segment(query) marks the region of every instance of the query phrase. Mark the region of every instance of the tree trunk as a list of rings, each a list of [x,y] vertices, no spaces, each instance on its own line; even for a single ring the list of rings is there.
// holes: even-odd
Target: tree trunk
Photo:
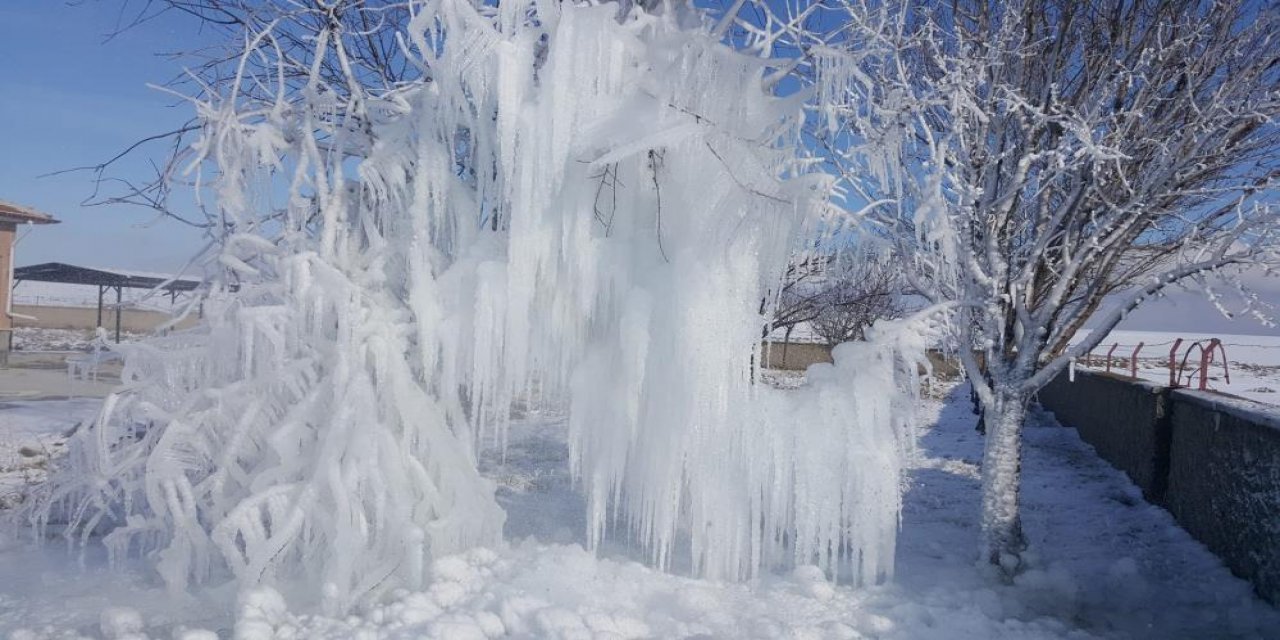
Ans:
[[[785,369],[787,368],[787,353],[790,342],[790,339],[794,325],[788,325],[785,332],[782,350],[782,356],[780,368]]]
[[[1021,436],[1029,399],[1028,395],[997,387],[992,390],[992,406],[985,407],[986,434],[982,470],[982,557],[991,563],[1001,567],[1006,576],[1011,576],[1019,570],[1026,545],[1022,530],[1019,512],[1021,461]]]

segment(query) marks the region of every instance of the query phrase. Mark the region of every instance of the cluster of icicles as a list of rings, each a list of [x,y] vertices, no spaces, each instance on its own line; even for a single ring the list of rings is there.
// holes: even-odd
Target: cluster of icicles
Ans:
[[[515,3],[484,16],[466,1],[444,0],[406,33],[432,79],[357,105],[366,127],[347,127],[333,92],[309,86],[306,102],[246,116],[225,104],[205,104],[206,134],[196,149],[218,167],[218,204],[230,230],[221,243],[220,264],[239,286],[218,288],[206,299],[204,327],[131,347],[126,372],[127,392],[109,398],[95,424],[76,435],[67,463],[31,514],[41,524],[82,538],[102,533],[115,554],[153,553],[160,573],[175,589],[231,572],[244,585],[306,579],[337,610],[392,587],[419,587],[432,556],[501,542],[504,515],[476,464],[478,447],[501,446],[513,401],[569,407],[571,466],[587,502],[590,545],[614,534],[634,541],[665,569],[677,558],[701,576],[742,580],[772,566],[815,563],[852,581],[878,580],[891,574],[900,500],[900,465],[915,369],[907,332],[875,344],[847,345],[799,391],[784,392],[756,383],[763,299],[769,298],[804,221],[826,206],[827,181],[795,171],[800,104],[768,95],[763,62],[720,45],[707,31],[641,12],[619,20],[617,7],[557,4],[532,19]],[[267,225],[272,181],[294,173],[288,206]],[[358,166],[332,151],[345,145],[365,149]]]

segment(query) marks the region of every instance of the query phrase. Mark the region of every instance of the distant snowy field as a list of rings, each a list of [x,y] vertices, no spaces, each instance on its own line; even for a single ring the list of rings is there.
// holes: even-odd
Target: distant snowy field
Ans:
[[[1113,354],[1113,371],[1128,374],[1127,367],[1114,363],[1119,359],[1127,360],[1139,343],[1145,343],[1138,356],[1138,377],[1166,385],[1169,380],[1168,358],[1170,350],[1179,337],[1184,340],[1175,357],[1180,365],[1191,343],[1217,338],[1222,341],[1228,361],[1229,382],[1224,374],[1221,355],[1216,353],[1214,363],[1210,368],[1208,388],[1269,404],[1280,405],[1280,336],[1215,334],[1207,332],[1169,332],[1124,330],[1113,331],[1093,353],[1095,366],[1105,366],[1107,352],[1114,345],[1119,344]],[[1199,352],[1194,350],[1187,360],[1186,372],[1190,374],[1199,364]]]
[[[830,584],[812,566],[738,585],[660,573],[640,564],[634,551],[614,544],[597,558],[581,548],[585,519],[583,501],[567,475],[566,425],[559,415],[530,415],[514,425],[508,454],[482,459],[484,473],[499,483],[499,499],[508,513],[506,549],[476,549],[434,562],[431,587],[421,592],[397,591],[347,616],[313,615],[318,606],[267,589],[236,600],[228,588],[215,586],[199,593],[167,594],[154,576],[139,568],[118,573],[105,570],[100,549],[91,548],[82,559],[58,543],[38,546],[0,538],[0,637],[28,640],[84,638],[211,640],[215,638],[270,639],[478,639],[494,637],[584,639],[657,638],[856,638],[909,639],[1268,638],[1280,625],[1280,612],[1262,602],[1201,545],[1175,525],[1168,513],[1143,501],[1138,490],[1121,474],[1096,458],[1073,430],[1058,427],[1047,414],[1033,413],[1026,434],[1025,527],[1032,543],[1031,568],[1009,586],[975,569],[981,439],[975,432],[966,389],[961,386],[943,397],[927,399],[918,455],[909,473],[894,582],[858,590]],[[0,439],[29,442],[57,434],[94,414],[95,401],[73,400],[11,404],[0,410]]]
[[[1155,382],[1167,384],[1169,377],[1168,354],[1175,341],[1180,338],[1184,340],[1177,354],[1179,364],[1191,343],[1217,338],[1223,342],[1228,363],[1229,381],[1223,374],[1221,353],[1216,354],[1208,385],[1211,389],[1268,404],[1280,405],[1280,335],[1249,335],[1218,333],[1209,330],[1181,331],[1156,331],[1123,329],[1111,332],[1101,345],[1094,350],[1095,367],[1104,368],[1107,351],[1115,344],[1119,344],[1113,355],[1113,363],[1123,359],[1126,364],[1138,343],[1145,343],[1139,354],[1138,377]],[[792,333],[791,342],[823,342],[803,323]],[[1237,329],[1260,329],[1261,325],[1240,321],[1226,325],[1202,317],[1203,326],[1228,326]],[[1197,353],[1187,360],[1186,374],[1197,367],[1200,358]],[[1128,373],[1127,365],[1114,364],[1112,369],[1120,373]],[[770,340],[783,340],[782,332],[776,331],[770,335]],[[1184,302],[1204,305],[1203,300],[1193,299]],[[1077,342],[1089,333],[1085,330],[1073,342]]]

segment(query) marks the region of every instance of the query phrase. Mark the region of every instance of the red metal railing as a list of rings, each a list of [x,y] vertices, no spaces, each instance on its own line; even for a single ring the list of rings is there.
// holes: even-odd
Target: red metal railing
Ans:
[[[1111,347],[1108,351],[1106,357],[1106,361],[1105,370],[1107,373],[1111,373],[1112,362],[1112,358],[1115,351],[1118,347],[1120,343],[1116,342]]]
[[[1130,375],[1131,379],[1137,379],[1137,370],[1138,356],[1145,344],[1144,342],[1139,342],[1136,346],[1130,357]]]
[[[1187,341],[1182,338],[1178,338],[1171,343],[1168,356],[1167,367],[1169,371],[1168,387],[1183,387],[1190,386],[1198,373],[1197,388],[1205,391],[1208,387],[1209,372],[1220,353],[1221,356],[1224,383],[1230,384],[1229,362],[1223,342],[1217,338],[1193,342],[1182,350]],[[1117,363],[1114,354],[1121,345],[1117,342],[1111,345],[1105,355],[1106,363],[1095,365],[1093,351],[1085,353],[1084,365],[1088,367],[1103,366],[1109,374],[1115,366],[1123,366],[1123,358]],[[1139,342],[1133,349],[1128,358],[1128,374],[1131,379],[1137,379],[1139,357],[1143,348],[1147,346],[1145,342]],[[1192,351],[1197,351],[1199,357],[1195,360],[1191,360]],[[1188,361],[1194,363],[1194,369],[1187,371]],[[1152,346],[1159,346],[1170,343],[1159,343]],[[1177,357],[1181,351],[1182,358]]]
[[[1207,390],[1208,374],[1217,353],[1221,351],[1223,363],[1224,381],[1230,383],[1228,362],[1224,347],[1219,339],[1214,338],[1207,341],[1207,345],[1202,341],[1196,341],[1187,348],[1183,355],[1180,365],[1175,369],[1173,365],[1174,361],[1174,351],[1171,351],[1170,364],[1170,387],[1189,386],[1195,374],[1199,373],[1198,390]],[[1196,369],[1186,374],[1186,384],[1181,384],[1181,374],[1186,368],[1186,364],[1193,350],[1199,350],[1199,363]],[[1173,347],[1175,351],[1183,340],[1178,340]]]
[[[1175,366],[1176,360],[1176,352],[1184,341],[1181,337],[1174,341],[1169,353],[1168,366],[1170,374],[1169,381],[1169,387],[1175,387],[1179,385],[1177,383],[1178,379],[1177,370]]]

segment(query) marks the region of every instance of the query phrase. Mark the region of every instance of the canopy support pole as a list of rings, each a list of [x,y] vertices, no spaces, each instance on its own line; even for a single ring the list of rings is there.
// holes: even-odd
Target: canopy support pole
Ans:
[[[119,344],[121,340],[121,325],[122,303],[122,286],[116,286],[116,306],[115,329],[115,343]]]

